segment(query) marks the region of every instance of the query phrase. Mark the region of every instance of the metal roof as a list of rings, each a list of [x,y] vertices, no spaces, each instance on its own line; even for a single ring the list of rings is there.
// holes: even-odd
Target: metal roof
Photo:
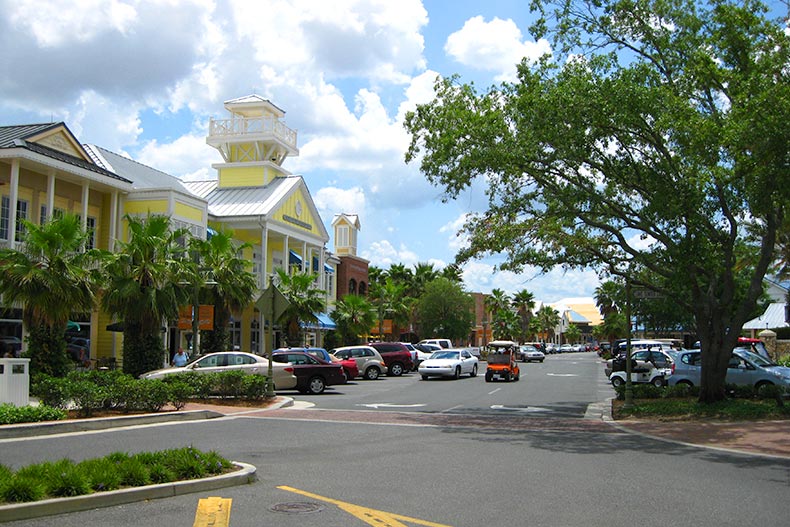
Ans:
[[[785,320],[785,302],[777,302],[775,303],[771,303],[762,315],[745,323],[742,329],[751,330],[755,330],[774,329],[788,327],[788,323]]]
[[[176,177],[138,162],[129,158],[95,145],[83,145],[87,152],[98,165],[131,180],[133,188],[137,190],[150,189],[167,189],[176,190],[187,194],[191,194],[180,179]]]
[[[113,172],[112,170],[86,160],[43,145],[26,140],[48,130],[62,127],[66,133],[73,137],[65,122],[4,126],[0,126],[0,148],[22,148],[40,155],[66,163],[76,167],[94,172],[129,184],[130,181]]]
[[[183,182],[189,191],[207,201],[209,214],[218,217],[259,216],[264,216],[274,211],[277,206],[289,193],[303,182],[301,176],[287,176],[273,179],[270,183],[262,187],[241,187],[219,188],[217,180]]]

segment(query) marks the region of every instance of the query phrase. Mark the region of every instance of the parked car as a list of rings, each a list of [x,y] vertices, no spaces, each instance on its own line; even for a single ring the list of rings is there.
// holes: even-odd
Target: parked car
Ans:
[[[0,340],[5,346],[5,351],[11,353],[15,357],[19,357],[21,353],[22,345],[22,340],[15,336],[1,336]]]
[[[726,384],[751,385],[759,388],[765,385],[777,385],[790,387],[790,368],[778,365],[769,359],[750,351],[746,348],[734,348],[729,362],[725,380]],[[677,353],[677,359],[673,365],[669,379],[669,386],[678,385],[699,386],[701,377],[701,352],[697,350],[683,350]]]
[[[672,355],[672,353],[657,347],[655,348],[632,351],[632,368],[636,369],[649,367],[646,363],[652,363],[653,366],[659,368],[670,368],[675,360]],[[625,353],[611,359],[607,360],[604,371],[606,377],[610,378],[611,374],[616,371],[625,371],[626,367],[626,360]]]
[[[349,346],[337,348],[330,351],[330,354],[341,359],[349,359],[355,361],[359,374],[364,378],[370,380],[375,380],[386,371],[386,366],[384,360],[377,350],[367,345],[359,345],[357,346]]]
[[[326,349],[318,347],[308,347],[306,348],[280,348],[274,351],[276,352],[293,351],[303,351],[312,355],[326,362],[335,362],[342,365],[348,381],[359,376],[359,370],[355,361],[351,359],[341,359],[330,354]]]
[[[424,339],[419,342],[421,344],[434,344],[439,346],[444,349],[452,348],[452,343],[449,339],[437,338],[432,339]]]
[[[463,374],[469,374],[471,378],[476,376],[478,371],[478,359],[467,350],[455,349],[436,351],[431,357],[420,364],[418,371],[424,381],[433,376],[447,376],[457,379]]]
[[[268,373],[269,362],[267,358],[249,353],[241,352],[218,352],[204,355],[197,358],[183,367],[173,367],[156,370],[144,373],[139,377],[146,379],[158,379],[171,375],[182,374],[188,372],[207,373],[240,370],[246,373],[264,375]],[[297,379],[292,365],[273,363],[273,376],[274,388],[279,390],[292,389],[297,386]]]
[[[387,374],[393,376],[400,376],[405,372],[413,371],[413,363],[411,353],[407,347],[399,342],[376,342],[369,345],[377,350],[383,358],[387,368]]]
[[[345,384],[347,380],[342,365],[317,358],[309,353],[302,351],[286,351],[282,352],[273,352],[272,361],[280,363],[290,363],[293,367],[297,380],[296,387],[301,393],[322,394],[327,386]]]
[[[543,362],[545,358],[545,354],[534,346],[532,345],[521,345],[519,351],[520,359],[524,362],[531,362],[535,361],[539,362]]]
[[[569,353],[573,352],[573,349],[572,345],[568,344],[562,344],[558,349],[558,353]]]
[[[413,367],[413,371],[416,371],[417,367],[417,350],[413,344],[405,342],[400,343],[402,344],[410,351],[412,359]]]
[[[443,350],[444,348],[436,344],[417,343],[415,347],[417,351],[417,357],[415,363],[416,363],[415,367],[418,368],[420,363],[425,360],[429,359],[434,352]]]

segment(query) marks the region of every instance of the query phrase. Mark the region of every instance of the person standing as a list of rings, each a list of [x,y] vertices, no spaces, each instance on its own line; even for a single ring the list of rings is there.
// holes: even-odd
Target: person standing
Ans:
[[[178,351],[173,357],[171,365],[175,367],[182,367],[186,365],[188,360],[188,355],[184,352],[183,348],[179,347]]]

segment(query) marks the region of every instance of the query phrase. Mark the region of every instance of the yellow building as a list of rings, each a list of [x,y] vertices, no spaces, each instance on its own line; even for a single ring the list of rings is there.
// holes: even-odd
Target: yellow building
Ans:
[[[329,237],[303,179],[288,172],[281,166],[287,157],[298,155],[296,132],[283,124],[284,112],[267,100],[254,95],[226,102],[229,118],[211,120],[206,143],[220,151],[224,162],[214,165],[219,177],[213,181],[187,182],[97,146],[80,144],[64,123],[0,126],[0,247],[19,246],[23,219],[40,224],[63,212],[75,213],[82,219],[83,227],[91,233],[91,246],[113,251],[115,241],[126,237],[123,215],[165,214],[171,217],[175,228],[188,228],[193,235],[204,239],[211,229],[232,229],[236,238],[253,246],[245,256],[251,261],[261,289],[267,287],[277,268],[310,270],[319,274],[316,286],[327,291],[327,305],[334,297],[336,259],[325,249]],[[104,312],[73,314],[90,343],[90,356],[94,358],[121,358],[121,334],[107,329],[113,321]],[[260,331],[262,319],[254,305],[234,315],[231,330],[233,347],[255,353],[279,344],[278,335],[269,333],[265,341]],[[0,335],[22,336],[20,306],[6,306],[4,318],[0,319]],[[184,336],[172,321],[163,336],[171,353],[184,344]],[[308,344],[318,343],[322,329],[334,327],[327,314],[318,314],[321,321],[308,335]]]

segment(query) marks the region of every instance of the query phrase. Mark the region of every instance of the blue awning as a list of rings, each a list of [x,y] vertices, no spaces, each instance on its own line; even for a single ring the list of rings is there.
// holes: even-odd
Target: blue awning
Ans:
[[[297,265],[301,267],[302,263],[302,257],[298,254],[291,250],[289,252],[289,265]],[[319,265],[317,257],[313,257],[312,262],[312,272],[317,272]],[[325,263],[324,268],[325,272],[329,272],[330,273],[334,272],[333,268]]]
[[[302,322],[301,325],[304,329],[323,330],[333,330],[337,327],[335,323],[328,314],[315,314],[318,320],[317,322],[313,321],[307,322]]]

